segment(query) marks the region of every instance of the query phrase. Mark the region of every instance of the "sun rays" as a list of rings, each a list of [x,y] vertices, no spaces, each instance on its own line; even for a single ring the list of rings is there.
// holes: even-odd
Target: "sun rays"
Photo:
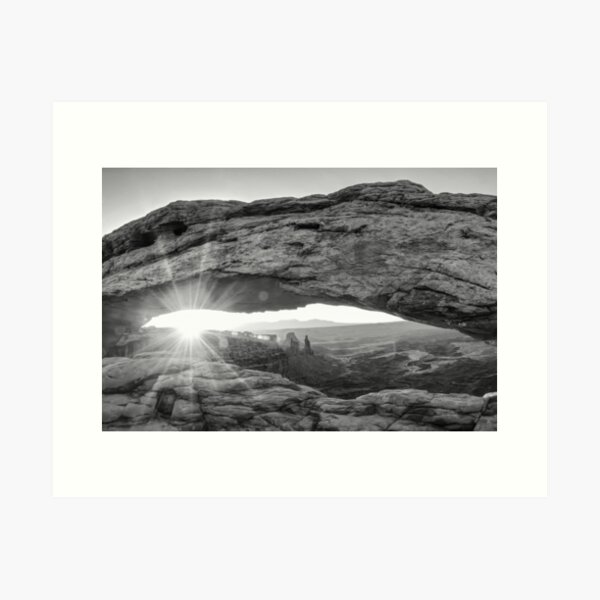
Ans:
[[[230,345],[239,331],[252,328],[253,324],[266,324],[287,319],[297,322],[308,322],[312,320],[330,321],[334,324],[397,321],[398,317],[347,306],[316,304],[306,304],[306,298],[294,298],[284,294],[266,278],[252,279],[242,274],[222,271],[217,277],[211,269],[211,263],[205,259],[207,250],[203,245],[186,251],[186,264],[171,259],[180,249],[173,245],[173,240],[167,243],[159,236],[156,242],[156,261],[150,268],[162,270],[169,283],[149,293],[142,317],[143,327],[164,329],[159,335],[148,335],[151,342],[143,350],[142,356],[159,361],[164,374],[179,372],[180,381],[193,388],[199,378],[218,381],[224,370],[247,386],[244,378],[240,376],[240,367],[234,364]]]
[[[144,348],[142,355],[161,362],[163,374],[179,371],[189,385],[193,387],[193,380],[198,374],[193,368],[205,365],[201,372],[206,372],[206,364],[214,364],[216,372],[223,368],[237,375],[236,367],[228,363],[221,349],[209,343],[204,333],[208,330],[224,330],[231,329],[231,318],[235,319],[235,312],[224,312],[235,305],[241,291],[238,285],[227,285],[226,292],[204,273],[204,259],[202,247],[195,253],[194,260],[197,266],[196,276],[179,280],[179,274],[174,270],[170,257],[173,249],[165,247],[160,236],[156,241],[159,258],[154,268],[164,269],[170,282],[168,286],[151,292],[143,319],[145,323],[144,328],[154,325],[155,315],[177,315],[171,323],[167,320],[165,332]],[[222,310],[210,310],[209,306],[219,306]],[[182,363],[186,365],[186,369],[181,371]]]

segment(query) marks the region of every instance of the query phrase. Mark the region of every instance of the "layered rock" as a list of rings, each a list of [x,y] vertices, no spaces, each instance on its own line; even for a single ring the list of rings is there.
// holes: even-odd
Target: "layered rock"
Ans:
[[[484,394],[485,405],[480,417],[479,418],[475,427],[476,431],[497,431],[497,393],[495,392]]]
[[[267,430],[290,431],[384,431],[425,430],[430,431],[495,430],[496,399],[458,394],[436,394],[420,390],[386,390],[349,399],[332,398],[312,388],[297,384],[277,374],[242,368],[232,364],[181,358],[129,358],[117,357],[103,360],[103,428],[111,430],[227,430],[263,431]]]
[[[302,198],[279,198],[246,203],[231,201],[210,201],[174,202],[103,237],[103,346],[114,344],[122,329],[134,330],[154,315],[186,308],[208,308],[244,312],[298,307],[314,302],[347,305],[376,310],[443,327],[454,328],[479,338],[494,339],[496,335],[496,196],[474,194],[433,194],[422,186],[408,181],[356,185],[328,195],[315,195]]]

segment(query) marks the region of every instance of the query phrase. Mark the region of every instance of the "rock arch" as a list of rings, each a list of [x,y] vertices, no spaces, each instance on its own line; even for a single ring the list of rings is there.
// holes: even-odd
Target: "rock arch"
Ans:
[[[454,328],[475,337],[493,340],[496,336],[496,196],[476,194],[433,194],[421,185],[406,181],[354,185],[329,195],[260,200],[249,203],[222,200],[176,201],[103,236],[103,347],[106,352],[124,328],[137,328],[154,315],[189,308],[211,308],[240,312],[294,308],[314,302],[352,306],[381,311],[441,327]]]

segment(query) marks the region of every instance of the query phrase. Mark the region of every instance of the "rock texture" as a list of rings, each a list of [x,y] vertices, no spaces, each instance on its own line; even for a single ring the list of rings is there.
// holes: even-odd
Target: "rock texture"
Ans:
[[[477,431],[497,431],[497,392],[492,393],[488,393],[484,395],[485,405],[480,417],[477,422],[475,429]]]
[[[232,364],[180,358],[134,358],[117,357],[103,360],[103,428],[109,430],[264,430],[383,431],[424,430],[428,431],[495,430],[496,399],[457,394],[435,394],[420,390],[386,390],[349,399],[332,398],[312,388],[297,384],[277,374],[242,368]]]
[[[263,200],[247,203],[232,201],[179,201],[168,205],[103,237],[103,346],[113,344],[124,328],[134,330],[152,316],[185,308],[215,308],[240,312],[298,307],[313,302],[348,305],[385,312],[434,325],[456,329],[478,338],[493,339],[496,335],[496,196],[473,194],[433,194],[420,185],[407,181],[356,185],[328,195]]]

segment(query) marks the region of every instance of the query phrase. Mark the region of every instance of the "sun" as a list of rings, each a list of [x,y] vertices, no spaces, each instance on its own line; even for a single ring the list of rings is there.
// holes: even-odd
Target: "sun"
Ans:
[[[181,338],[187,340],[191,340],[200,336],[204,331],[211,330],[229,330],[234,329],[237,323],[236,315],[220,311],[208,310],[185,310],[169,315],[168,326],[173,327],[177,330]]]
[[[209,328],[205,319],[199,318],[199,315],[193,313],[195,311],[183,311],[176,320],[174,324],[180,337],[186,340],[191,340],[200,336],[202,332]]]
[[[195,325],[191,324],[187,325],[178,326],[177,329],[179,336],[183,339],[188,340],[192,340],[200,336],[200,334],[205,330]]]

